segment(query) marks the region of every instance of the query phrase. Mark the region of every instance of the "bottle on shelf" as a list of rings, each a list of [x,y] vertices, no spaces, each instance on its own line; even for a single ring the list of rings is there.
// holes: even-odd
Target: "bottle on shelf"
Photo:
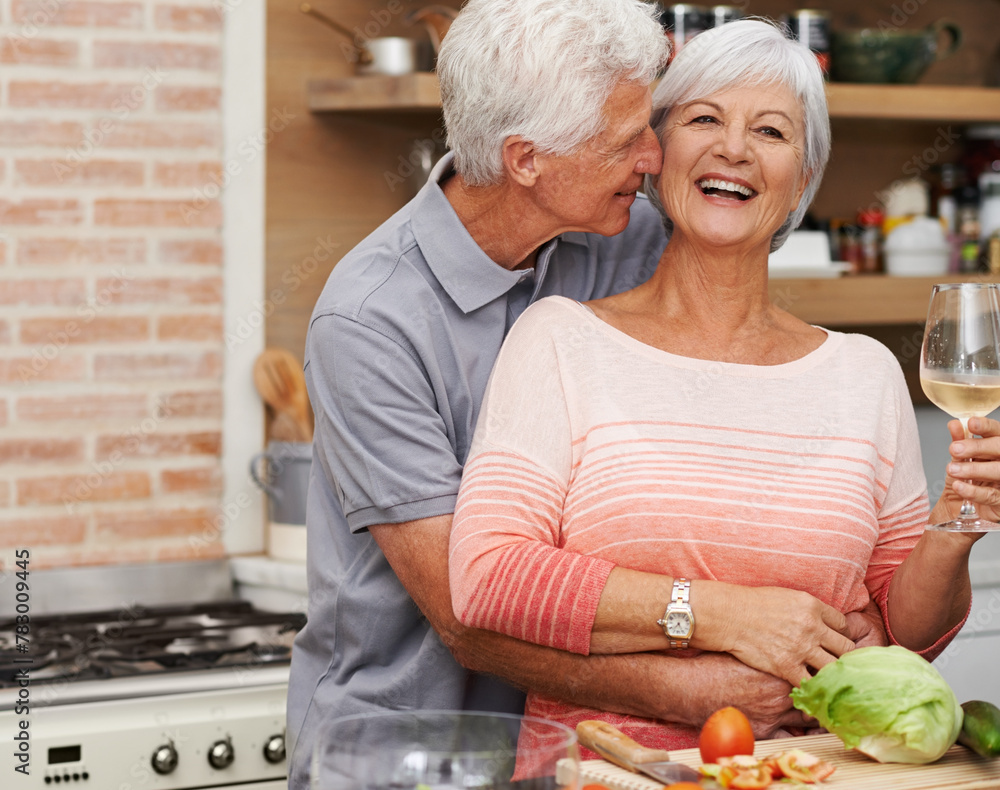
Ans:
[[[885,218],[884,213],[877,208],[863,209],[857,215],[857,225],[859,229],[859,271],[865,274],[883,271],[882,250],[883,238],[881,229]]]
[[[957,196],[957,229],[959,253],[958,271],[962,273],[973,273],[979,271],[979,256],[981,229],[979,214],[979,190],[974,184],[967,184],[960,189]]]
[[[948,272],[955,273],[961,272],[961,238],[958,233],[958,193],[965,181],[963,169],[959,165],[947,163],[941,166],[939,179],[936,190],[935,211],[945,230],[946,237],[950,251]]]
[[[946,163],[940,167],[940,178],[937,184],[935,206],[936,215],[940,218],[947,234],[954,234],[956,230],[957,203],[955,194],[962,181],[962,169],[956,164]]]

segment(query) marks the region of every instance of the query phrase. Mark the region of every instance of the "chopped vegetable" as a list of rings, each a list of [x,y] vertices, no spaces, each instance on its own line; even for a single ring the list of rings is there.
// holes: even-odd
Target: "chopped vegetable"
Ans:
[[[835,772],[834,766],[803,750],[793,749],[772,755],[761,760],[748,755],[741,755],[720,758],[718,763],[703,764],[699,769],[700,775],[714,780],[726,788],[737,790],[755,790],[768,787],[775,781],[788,780],[797,784],[803,783],[812,784],[824,781]]]
[[[880,762],[929,763],[939,759],[956,740],[962,725],[963,712],[948,684],[931,664],[916,654],[899,646],[863,648],[851,651],[824,667],[791,693],[795,707],[818,720],[822,726],[839,737],[847,747],[855,749]]]
[[[797,749],[792,749],[775,756],[774,763],[780,774],[779,778],[784,777],[806,783],[814,783],[823,781],[835,772],[834,766],[807,752]]]
[[[720,769],[716,780],[725,788],[735,790],[758,790],[769,787],[773,779],[771,769],[762,762],[749,755],[739,755],[732,757],[722,757],[719,761]]]

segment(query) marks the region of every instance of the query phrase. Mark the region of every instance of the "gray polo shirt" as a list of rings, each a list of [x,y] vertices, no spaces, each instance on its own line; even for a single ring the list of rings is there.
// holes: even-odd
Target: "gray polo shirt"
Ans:
[[[633,203],[629,228],[614,237],[568,232],[542,247],[533,270],[507,271],[486,256],[462,225],[438,184],[452,160],[442,161],[418,195],[337,263],[313,311],[306,344],[305,373],[317,421],[307,511],[309,604],[308,623],[295,640],[288,703],[291,788],[305,788],[311,749],[321,723],[337,716],[381,710],[412,708],[522,710],[523,697],[495,679],[466,672],[455,661],[405,591],[366,528],[372,524],[399,523],[452,513],[487,380],[507,330],[529,303],[554,293],[582,301],[621,292],[645,281],[652,274],[665,243],[659,217],[642,195]]]

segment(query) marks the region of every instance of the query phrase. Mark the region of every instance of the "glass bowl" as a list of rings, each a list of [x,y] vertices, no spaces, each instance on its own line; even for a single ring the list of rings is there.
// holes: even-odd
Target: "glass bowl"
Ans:
[[[488,790],[579,790],[579,754],[576,733],[564,725],[538,718],[496,713],[445,711],[407,711],[355,715],[332,720],[321,729],[313,754],[311,789],[318,790],[441,790],[456,788],[478,788]]]

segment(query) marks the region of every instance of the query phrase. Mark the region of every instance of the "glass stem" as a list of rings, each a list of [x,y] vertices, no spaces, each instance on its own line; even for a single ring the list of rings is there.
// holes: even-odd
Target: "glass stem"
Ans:
[[[968,500],[964,500],[959,512],[959,519],[965,520],[978,519],[979,515],[974,504]],[[968,428],[968,418],[959,418],[963,427],[964,435],[966,439],[972,438]]]

